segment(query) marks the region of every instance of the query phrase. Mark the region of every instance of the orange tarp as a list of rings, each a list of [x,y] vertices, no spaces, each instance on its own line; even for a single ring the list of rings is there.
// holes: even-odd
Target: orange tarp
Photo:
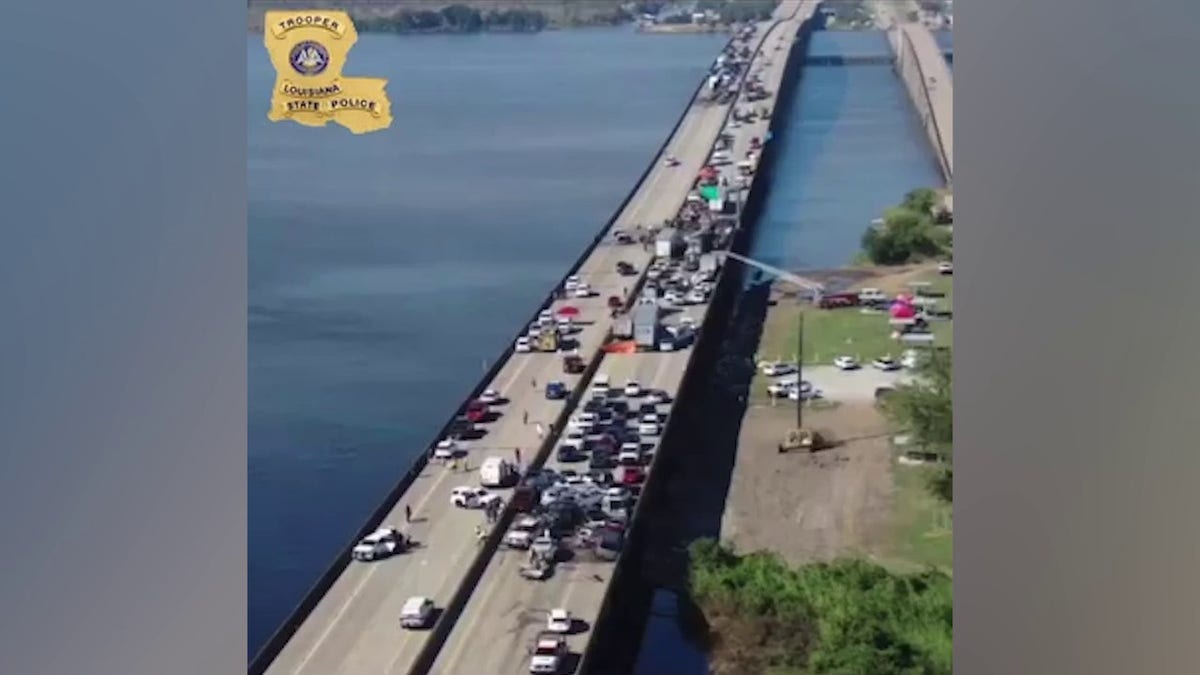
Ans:
[[[629,340],[624,341],[615,342],[605,346],[604,351],[610,354],[626,354],[637,353],[637,345],[635,341]]]

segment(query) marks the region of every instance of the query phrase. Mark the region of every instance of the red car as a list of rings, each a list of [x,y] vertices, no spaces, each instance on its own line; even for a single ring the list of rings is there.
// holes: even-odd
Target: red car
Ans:
[[[623,466],[619,468],[620,475],[619,482],[625,485],[637,485],[643,482],[645,478],[645,472],[641,467],[629,466]]]
[[[466,419],[473,423],[483,422],[486,418],[489,412],[489,406],[485,403],[478,400],[469,402],[465,415]]]

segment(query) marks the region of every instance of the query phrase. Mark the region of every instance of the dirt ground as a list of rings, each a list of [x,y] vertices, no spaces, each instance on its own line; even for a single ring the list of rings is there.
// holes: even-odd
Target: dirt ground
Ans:
[[[748,409],[740,432],[737,458],[721,528],[721,538],[743,552],[764,549],[774,550],[793,564],[832,559],[841,555],[884,556],[892,542],[891,515],[893,456],[886,424],[872,403],[854,402],[828,409],[805,411],[805,425],[841,443],[816,453],[798,452],[779,454],[777,447],[787,429],[795,425],[795,411],[790,406],[755,406]]]

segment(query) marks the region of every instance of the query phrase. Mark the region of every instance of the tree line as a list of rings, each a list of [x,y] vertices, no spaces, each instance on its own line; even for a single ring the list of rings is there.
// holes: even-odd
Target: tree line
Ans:
[[[764,551],[741,556],[712,540],[700,540],[690,547],[689,591],[707,624],[710,655],[715,671],[750,675],[780,670],[807,673],[869,673],[873,675],[927,674],[938,675],[952,673],[952,585],[950,577],[934,570],[902,576],[865,560],[848,559],[791,568],[775,555]]]
[[[485,11],[465,5],[457,4],[444,7],[439,10],[416,10],[402,9],[391,16],[355,18],[356,27],[365,32],[389,32],[404,33],[427,32],[472,33],[488,31],[537,32],[547,27],[549,20],[544,12],[534,9],[494,9]]]

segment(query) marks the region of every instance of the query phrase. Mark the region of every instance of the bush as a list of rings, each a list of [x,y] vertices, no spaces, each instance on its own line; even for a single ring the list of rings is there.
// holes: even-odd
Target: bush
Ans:
[[[871,262],[880,265],[899,265],[945,254],[950,248],[951,236],[949,231],[934,224],[932,210],[939,200],[935,191],[924,188],[909,192],[900,206],[885,211],[882,226],[871,226],[864,232],[861,242],[863,251]]]
[[[894,673],[950,673],[952,661],[952,590],[950,578],[934,570],[915,575],[898,575],[864,560],[845,560],[789,568],[774,554],[758,553],[740,556],[711,540],[702,540],[691,546],[690,591],[710,627],[715,665],[731,672],[752,673],[772,668],[804,669],[813,673],[867,673],[883,675]]]

